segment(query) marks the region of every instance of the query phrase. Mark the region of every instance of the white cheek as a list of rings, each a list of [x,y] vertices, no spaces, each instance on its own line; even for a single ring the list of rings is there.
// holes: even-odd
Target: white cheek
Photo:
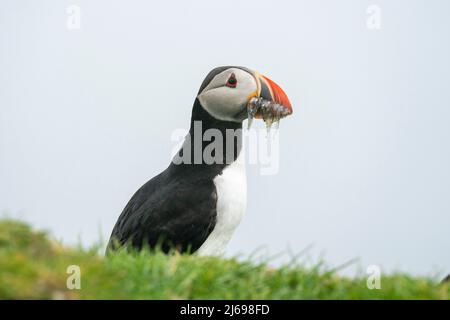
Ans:
[[[221,87],[203,93],[198,97],[202,105],[210,114],[219,119],[224,120],[233,120],[233,115],[237,114],[241,110],[243,105],[246,103],[245,98],[243,98],[244,93],[237,90],[225,87]]]
[[[200,94],[198,98],[202,106],[213,116],[218,119],[228,121],[237,121],[234,117],[236,115],[246,106],[249,95],[256,90],[256,86],[251,83],[243,83],[237,88],[221,87],[208,90]]]

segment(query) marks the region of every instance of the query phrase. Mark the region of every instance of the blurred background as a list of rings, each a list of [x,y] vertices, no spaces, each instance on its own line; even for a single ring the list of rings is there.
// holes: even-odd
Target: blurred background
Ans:
[[[219,65],[242,65],[259,71],[275,80],[287,93],[294,107],[294,115],[280,124],[279,172],[275,175],[261,175],[258,165],[248,165],[248,211],[229,246],[228,255],[260,253],[280,256],[277,261],[283,262],[310,245],[309,256],[321,256],[334,267],[357,257],[360,261],[345,272],[364,271],[368,265],[378,265],[387,271],[400,270],[423,275],[442,275],[450,272],[450,61],[450,1],[362,1],[358,0],[284,1],[194,1],[56,0],[26,1],[2,0],[0,9],[0,213],[30,221],[36,227],[49,229],[57,239],[69,244],[80,242],[86,245],[108,238],[115,221],[132,194],[146,181],[167,167],[174,144],[170,136],[175,129],[188,128],[192,105],[201,82],[209,70]]]

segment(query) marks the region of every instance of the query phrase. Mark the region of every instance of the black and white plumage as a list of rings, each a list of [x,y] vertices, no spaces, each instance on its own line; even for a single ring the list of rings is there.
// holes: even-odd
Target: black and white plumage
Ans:
[[[247,106],[251,97],[259,97],[282,104],[292,112],[289,101],[284,93],[275,83],[258,73],[242,67],[219,67],[211,71],[204,80],[193,105],[190,130],[181,149],[174,159],[187,159],[191,161],[172,161],[167,169],[147,182],[132,196],[115,225],[111,235],[108,250],[114,250],[119,245],[130,245],[138,250],[146,246],[153,248],[158,245],[165,253],[174,248],[182,252],[188,251],[206,255],[217,255],[223,252],[245,212],[247,191],[244,158],[242,144],[242,121],[247,118]],[[223,151],[220,155],[221,160],[210,164],[202,159],[195,159],[194,141],[199,133],[203,136],[208,129],[217,129],[223,134]],[[202,139],[200,143],[202,152],[211,143]],[[226,146],[229,139],[234,139],[234,148],[227,150]],[[194,122],[201,123],[201,131],[196,131]],[[232,136],[226,133],[232,129]]]

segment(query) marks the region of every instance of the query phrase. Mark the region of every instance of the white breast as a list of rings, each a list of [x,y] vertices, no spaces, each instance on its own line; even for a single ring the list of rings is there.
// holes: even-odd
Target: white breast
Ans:
[[[203,255],[220,255],[224,253],[226,247],[246,210],[247,192],[247,187],[244,150],[243,147],[237,159],[223,170],[222,174],[217,176],[214,180],[217,192],[217,213],[216,224],[210,235],[198,250],[198,254]]]

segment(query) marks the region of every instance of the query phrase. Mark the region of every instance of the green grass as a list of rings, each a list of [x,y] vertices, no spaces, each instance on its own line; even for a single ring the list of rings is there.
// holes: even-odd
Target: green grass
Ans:
[[[27,224],[11,220],[0,220],[0,299],[450,299],[450,288],[448,284],[442,285],[435,279],[414,277],[404,274],[383,275],[382,280],[382,288],[378,290],[367,290],[365,277],[350,278],[342,277],[318,264],[316,267],[286,266],[273,269],[263,263],[208,257],[203,257],[174,254],[167,255],[157,252],[128,253],[123,251],[104,257],[95,248],[91,250],[65,247],[54,241],[45,233],[34,231]],[[67,275],[66,270],[69,265],[79,265],[81,272],[81,290],[69,290],[66,286]]]

